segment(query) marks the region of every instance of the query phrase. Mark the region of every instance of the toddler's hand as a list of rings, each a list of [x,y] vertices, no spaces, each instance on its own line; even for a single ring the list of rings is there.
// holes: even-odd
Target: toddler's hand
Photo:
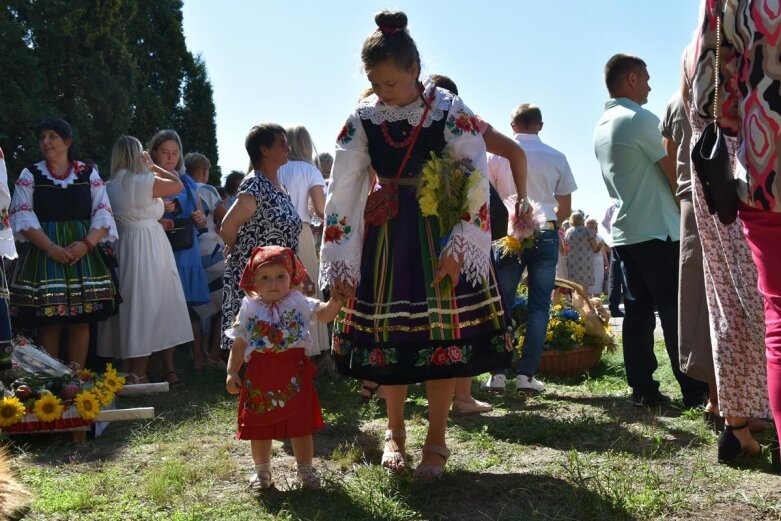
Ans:
[[[227,373],[226,385],[226,389],[228,393],[232,395],[236,395],[240,393],[241,387],[241,380],[238,373],[232,372]]]

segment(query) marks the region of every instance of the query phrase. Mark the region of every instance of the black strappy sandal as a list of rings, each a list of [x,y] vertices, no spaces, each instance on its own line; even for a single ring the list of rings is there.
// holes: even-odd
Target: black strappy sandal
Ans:
[[[361,384],[361,389],[359,395],[361,399],[367,402],[376,397],[379,400],[384,398],[376,396],[376,394],[382,386],[380,384],[376,384],[373,388],[365,384]],[[365,389],[366,393],[363,393]]]

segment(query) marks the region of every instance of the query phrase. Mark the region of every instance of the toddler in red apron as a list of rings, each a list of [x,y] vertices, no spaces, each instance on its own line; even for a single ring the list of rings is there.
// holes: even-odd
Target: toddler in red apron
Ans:
[[[242,275],[240,286],[246,294],[235,322],[224,334],[234,340],[228,363],[226,387],[230,394],[240,394],[237,439],[250,440],[255,469],[250,482],[251,489],[266,489],[273,485],[271,466],[272,440],[290,438],[297,464],[297,479],[304,488],[319,488],[320,481],[312,466],[313,448],[313,433],[323,427],[321,411],[313,380],[316,371],[307,356],[312,348],[309,326],[310,321],[331,322],[341,309],[341,300],[333,297],[326,303],[305,296],[295,288],[302,282],[306,273],[302,263],[288,247],[266,246],[254,249]],[[243,380],[238,373],[245,361],[248,365]]]

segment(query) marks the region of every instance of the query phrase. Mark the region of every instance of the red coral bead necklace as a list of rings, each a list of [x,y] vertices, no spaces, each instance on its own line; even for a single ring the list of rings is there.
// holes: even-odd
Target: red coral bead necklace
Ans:
[[[75,167],[75,162],[68,163],[68,167],[63,174],[57,174],[52,165],[46,160],[46,166],[51,176],[58,180],[62,180],[67,178]]]

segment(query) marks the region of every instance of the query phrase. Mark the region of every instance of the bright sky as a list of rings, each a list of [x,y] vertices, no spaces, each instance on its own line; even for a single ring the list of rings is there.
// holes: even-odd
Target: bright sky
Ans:
[[[318,151],[333,152],[335,137],[368,82],[361,68],[360,50],[365,37],[375,29],[374,14],[383,9],[402,9],[409,17],[409,29],[418,46],[423,64],[423,74],[442,73],[454,79],[466,104],[504,134],[512,135],[509,123],[511,109],[527,101],[540,105],[545,125],[540,138],[566,154],[579,187],[573,195],[573,207],[601,216],[609,201],[593,151],[592,132],[608,97],[603,83],[603,67],[608,58],[619,51],[637,55],[648,63],[652,90],[646,107],[661,118],[670,95],[679,87],[679,59],[696,26],[699,0],[532,0],[494,1],[454,0],[450,2],[397,0],[393,2],[374,0],[317,2],[309,0],[228,0],[220,3],[209,0],[184,0],[184,26],[188,49],[204,56],[214,91],[220,164],[224,175],[235,169],[244,170],[249,162],[243,143],[248,130],[257,123],[272,122],[287,126],[303,123],[311,133]]]

